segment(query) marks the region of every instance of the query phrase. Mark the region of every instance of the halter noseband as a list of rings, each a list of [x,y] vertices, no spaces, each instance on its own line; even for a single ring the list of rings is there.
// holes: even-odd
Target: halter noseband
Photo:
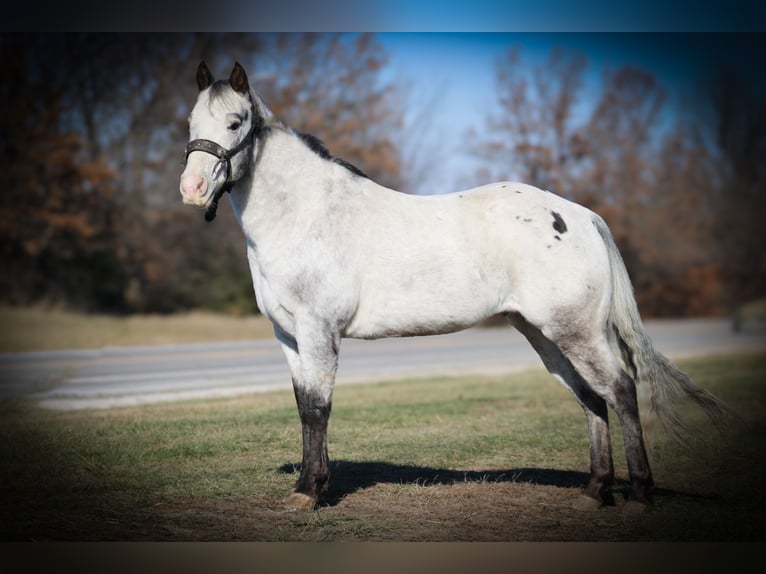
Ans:
[[[231,159],[240,152],[250,145],[262,126],[264,120],[256,113],[251,99],[251,107],[252,125],[246,136],[233,148],[228,150],[217,143],[206,139],[198,139],[190,141],[185,148],[184,165],[188,160],[188,156],[195,151],[201,151],[212,155],[218,158],[218,164],[225,166],[226,172],[226,179],[223,185],[216,192],[210,205],[205,212],[205,221],[210,222],[216,217],[218,202],[224,193],[230,192],[235,183],[231,178]]]

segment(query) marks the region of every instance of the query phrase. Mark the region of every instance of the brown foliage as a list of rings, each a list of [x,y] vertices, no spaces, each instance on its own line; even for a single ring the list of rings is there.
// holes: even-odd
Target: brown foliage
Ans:
[[[248,68],[253,84],[278,116],[297,129],[313,133],[325,141],[332,153],[358,165],[363,171],[389,185],[399,184],[400,162],[390,136],[400,124],[392,86],[379,81],[378,74],[387,62],[384,52],[371,35],[349,36],[317,34],[153,34],[131,35],[77,34],[37,34],[0,37],[0,52],[8,68],[0,94],[3,111],[0,149],[8,186],[0,201],[0,234],[4,271],[1,284],[4,301],[25,304],[45,300],[79,308],[118,311],[167,312],[196,306],[242,313],[256,310],[243,243],[230,209],[221,209],[215,224],[205,225],[201,214],[181,205],[177,189],[181,155],[188,134],[186,119],[197,93],[193,75],[201,58],[220,76],[227,74],[236,59]]]
[[[704,315],[725,313],[738,303],[765,293],[766,260],[762,234],[757,232],[765,200],[766,108],[736,73],[714,77],[700,93],[707,96],[688,104],[695,112],[690,119],[678,108],[669,108],[665,89],[650,72],[632,66],[604,71],[601,85],[586,87],[584,56],[555,49],[545,63],[532,68],[523,65],[518,47],[497,63],[498,111],[488,116],[485,135],[472,134],[475,154],[486,162],[479,176],[526,181],[584,204],[603,215],[614,232],[632,277],[642,312],[647,315]],[[698,121],[703,109],[708,110],[705,122]]]
[[[258,89],[274,113],[296,129],[314,134],[326,142],[332,153],[356,164],[372,178],[387,186],[399,187],[401,162],[392,140],[392,131],[401,127],[401,116],[395,107],[396,88],[391,84],[382,84],[375,76],[387,64],[387,58],[370,33],[351,38],[338,34],[318,37],[314,34],[280,34],[263,50],[274,64],[275,73],[258,83]]]
[[[13,55],[8,81],[1,94],[3,107],[8,113],[3,115],[0,166],[6,177],[7,188],[0,201],[0,229],[4,269],[0,281],[5,299],[10,302],[27,303],[43,297],[54,302],[70,302],[86,308],[113,303],[120,295],[114,291],[120,273],[107,253],[115,239],[113,217],[116,206],[114,183],[115,174],[102,159],[89,159],[83,135],[62,128],[64,111],[58,103],[62,93],[56,85],[28,72],[24,67],[39,64],[45,45],[31,45],[24,60],[19,53],[20,46],[12,39],[2,47]]]

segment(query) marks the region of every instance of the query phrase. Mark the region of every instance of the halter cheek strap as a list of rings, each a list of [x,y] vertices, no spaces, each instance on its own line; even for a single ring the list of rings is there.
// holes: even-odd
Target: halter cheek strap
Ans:
[[[231,178],[232,173],[230,160],[240,152],[253,143],[254,138],[260,131],[263,124],[263,120],[260,115],[256,114],[251,100],[251,112],[253,119],[251,127],[246,136],[233,148],[228,150],[217,143],[206,139],[197,139],[189,142],[186,146],[184,164],[188,160],[188,156],[195,151],[201,151],[212,155],[218,158],[218,163],[224,166],[226,170],[226,179],[223,185],[215,194],[205,213],[205,221],[209,222],[215,219],[219,200],[225,193],[230,192],[235,183]]]
[[[186,146],[185,155],[187,160],[190,153],[197,151],[201,151],[215,156],[219,158],[219,164],[222,164],[226,170],[226,180],[222,186],[216,192],[211,203],[206,210],[205,215],[205,221],[209,222],[215,219],[217,213],[218,203],[223,194],[229,192],[233,188],[234,182],[230,179],[231,175],[231,159],[239,150],[244,148],[243,144],[247,144],[251,138],[249,134],[237,147],[231,150],[227,150],[215,142],[210,140],[202,139],[193,140]]]

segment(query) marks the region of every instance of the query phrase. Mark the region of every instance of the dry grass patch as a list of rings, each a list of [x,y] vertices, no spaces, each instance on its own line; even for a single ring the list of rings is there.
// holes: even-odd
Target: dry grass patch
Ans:
[[[0,352],[6,352],[90,348],[99,348],[109,346],[153,345],[265,338],[273,336],[271,324],[261,316],[237,317],[201,312],[195,312],[165,316],[141,315],[121,317],[108,315],[88,315],[44,308],[22,308],[0,307]]]

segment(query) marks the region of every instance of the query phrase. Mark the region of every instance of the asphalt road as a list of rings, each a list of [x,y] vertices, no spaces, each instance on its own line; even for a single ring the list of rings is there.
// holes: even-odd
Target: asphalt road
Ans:
[[[291,388],[287,365],[275,340],[248,341],[147,347],[121,347],[81,350],[0,354],[0,398],[27,396],[52,409],[108,408],[198,398],[224,397]],[[510,328],[479,328],[442,336],[371,341],[343,340],[337,384],[357,383],[408,378],[465,374],[501,374],[543,365],[521,334]],[[649,321],[647,329],[657,349],[674,359],[717,353],[766,349],[766,329],[763,324],[750,326],[741,333],[733,333],[728,320]]]

